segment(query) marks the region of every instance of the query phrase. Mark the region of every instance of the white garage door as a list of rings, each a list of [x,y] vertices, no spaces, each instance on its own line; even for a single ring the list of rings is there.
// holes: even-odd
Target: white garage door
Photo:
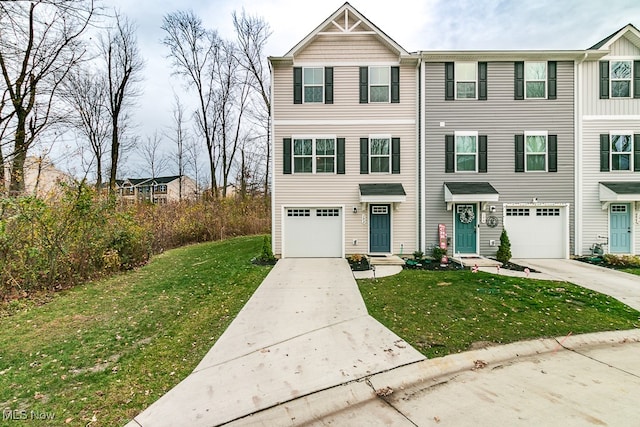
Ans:
[[[565,258],[568,252],[567,247],[567,234],[566,207],[510,207],[505,207],[504,227],[507,231],[511,245],[512,258]]]
[[[342,257],[342,208],[322,208],[286,208],[284,213],[283,244],[283,256],[288,258],[297,257]]]

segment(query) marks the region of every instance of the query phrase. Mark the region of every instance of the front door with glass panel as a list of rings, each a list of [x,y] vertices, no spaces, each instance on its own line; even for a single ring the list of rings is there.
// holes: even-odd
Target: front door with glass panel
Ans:
[[[476,227],[477,221],[476,216],[477,210],[475,204],[457,204],[454,211],[455,233],[455,252],[462,254],[477,254],[477,232]]]
[[[631,253],[631,209],[630,204],[612,204],[610,207],[610,235],[609,244],[611,253],[621,253],[626,254]]]
[[[370,205],[370,253],[391,253],[391,232],[390,209],[390,205]]]

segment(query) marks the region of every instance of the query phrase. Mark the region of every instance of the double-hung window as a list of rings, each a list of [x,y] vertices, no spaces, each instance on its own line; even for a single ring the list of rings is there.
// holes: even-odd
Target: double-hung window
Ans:
[[[611,170],[616,171],[629,171],[633,170],[633,135],[630,133],[617,132],[610,135],[610,158]]]
[[[386,66],[371,66],[369,69],[369,102],[377,102],[388,103],[390,99],[390,84],[391,80],[390,73],[390,67]]]
[[[478,65],[474,62],[455,62],[455,69],[456,91],[456,99],[477,99],[477,73]]]
[[[374,136],[370,138],[370,169],[371,173],[390,173],[391,142],[391,138],[386,136]]]
[[[477,172],[478,148],[478,134],[475,132],[455,132],[455,172]]]
[[[321,138],[293,138],[293,173],[336,173],[336,138],[331,138],[323,137]]]
[[[324,102],[323,96],[324,88],[324,68],[320,67],[314,68],[303,68],[303,83],[304,103],[320,103]]]
[[[538,98],[546,98],[547,70],[547,62],[525,62],[524,66],[525,68],[525,99]]]
[[[632,80],[633,76],[632,71],[632,66],[633,62],[629,60],[610,61],[610,83],[611,87],[610,92],[612,98],[628,98],[632,96]]]
[[[525,132],[525,172],[538,171],[547,171],[547,132]]]

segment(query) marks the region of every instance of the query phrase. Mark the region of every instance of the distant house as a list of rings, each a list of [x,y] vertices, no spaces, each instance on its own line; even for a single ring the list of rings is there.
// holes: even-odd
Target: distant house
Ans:
[[[182,177],[178,176],[170,176],[151,178],[128,178],[116,181],[118,193],[122,200],[129,203],[146,202],[160,204],[164,204],[181,200],[195,200],[198,196],[198,191],[196,182],[192,178],[183,175]],[[182,189],[179,187],[182,181]]]
[[[72,182],[74,177],[56,168],[51,160],[45,157],[28,156],[25,161],[24,168],[25,194],[41,197],[48,197],[58,194],[60,190],[60,182]],[[10,164],[5,164],[5,177],[4,188],[8,190],[11,176]]]

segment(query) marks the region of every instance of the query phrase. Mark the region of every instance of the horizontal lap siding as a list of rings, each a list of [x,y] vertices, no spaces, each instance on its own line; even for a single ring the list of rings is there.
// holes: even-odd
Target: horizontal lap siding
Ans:
[[[640,99],[634,99],[630,98],[622,99],[599,99],[599,62],[593,61],[583,63],[583,79],[584,83],[581,92],[583,107],[582,114],[588,116],[592,115],[601,116],[619,115],[623,116],[628,115],[640,115]],[[637,55],[640,56],[640,50]]]
[[[502,227],[502,203],[525,203],[537,198],[540,203],[570,203],[570,224],[573,224],[574,208],[574,101],[573,97],[574,75],[573,62],[557,62],[557,100],[514,100],[514,62],[488,62],[488,101],[470,100],[444,101],[444,63],[427,63],[425,80],[426,102],[425,115],[426,161],[426,243],[429,247],[437,242],[437,223],[446,223],[449,235],[453,238],[453,213],[446,210],[443,185],[445,181],[471,181],[490,182],[500,194],[499,202],[488,204],[496,206],[496,212],[492,214],[500,218],[499,226],[493,229],[484,224],[480,224],[480,253],[484,255],[494,255],[497,247],[489,247],[489,239],[498,240]],[[514,173],[514,135],[525,131],[547,131],[558,136],[558,173]],[[488,173],[445,173],[445,154],[444,145],[445,135],[456,131],[476,131],[481,135],[488,135]],[[569,237],[573,248],[573,229]],[[439,122],[446,122],[442,128]]]
[[[296,62],[308,62],[312,63],[325,64],[360,61],[371,64],[378,62],[393,62],[398,60],[398,55],[381,45],[377,38],[372,35],[355,35],[342,35],[320,36],[300,53],[295,58]]]
[[[282,247],[281,237],[282,231],[281,218],[283,206],[308,205],[345,205],[345,253],[366,253],[368,249],[368,219],[363,225],[362,216],[364,212],[360,203],[359,183],[402,183],[407,194],[406,201],[393,211],[393,253],[410,253],[416,249],[417,211],[416,179],[417,163],[416,157],[417,147],[416,115],[417,83],[415,66],[400,66],[400,104],[359,104],[359,66],[341,66],[332,54],[325,64],[334,67],[334,104],[293,104],[293,73],[291,67],[275,67],[274,72],[274,176],[275,184],[274,201],[275,217],[274,232],[276,253],[281,255]],[[283,174],[283,139],[295,135],[334,135],[339,138],[345,138],[345,174]],[[387,134],[401,139],[401,174],[360,174],[360,158],[359,149],[360,139],[371,134]],[[352,213],[354,205],[358,210],[357,214]],[[397,124],[398,120],[410,124]],[[353,246],[354,238],[359,242]],[[363,120],[372,124],[362,124]]]

